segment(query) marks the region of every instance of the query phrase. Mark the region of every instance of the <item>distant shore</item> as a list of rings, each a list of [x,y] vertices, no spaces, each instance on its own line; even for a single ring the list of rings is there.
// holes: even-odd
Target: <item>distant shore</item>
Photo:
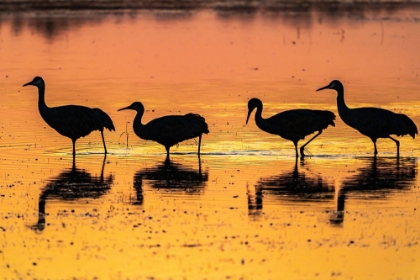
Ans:
[[[0,12],[20,12],[42,10],[152,10],[192,10],[207,9],[250,12],[259,10],[266,11],[297,11],[320,10],[333,12],[337,10],[341,11],[362,10],[388,10],[414,8],[420,8],[420,1],[370,1],[368,0],[354,1],[341,0],[343,1],[327,0],[315,1],[311,0],[293,1],[284,0],[252,1],[241,0],[237,1],[205,0],[207,1],[181,0],[155,1],[151,0],[136,1],[134,0],[100,0],[96,1],[90,0],[13,0],[9,1],[0,1]]]

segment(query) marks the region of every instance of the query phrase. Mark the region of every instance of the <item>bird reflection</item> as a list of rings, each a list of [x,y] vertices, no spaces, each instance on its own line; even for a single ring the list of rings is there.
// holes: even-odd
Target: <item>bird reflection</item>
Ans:
[[[299,202],[324,200],[333,198],[334,186],[327,183],[320,174],[314,174],[307,168],[303,168],[305,163],[301,160],[301,171],[298,167],[298,162],[297,159],[291,172],[286,172],[279,175],[262,178],[258,181],[255,187],[255,195],[248,190],[248,203],[249,215],[260,215],[263,208],[263,201],[266,196],[274,196],[278,199],[285,201],[299,201]]]
[[[395,191],[408,189],[414,184],[416,177],[417,163],[415,158],[378,158],[374,157],[365,160],[364,166],[359,168],[357,174],[343,181],[341,187],[337,193],[337,210],[333,212],[330,218],[330,222],[336,224],[342,223],[344,219],[345,202],[349,195],[355,196],[359,199],[368,199],[372,200],[385,198],[388,195]]]
[[[38,207],[38,223],[29,227],[33,230],[39,232],[44,230],[46,222],[45,217],[45,208],[47,200],[52,200],[73,201],[86,198],[95,199],[100,197],[109,191],[114,180],[114,177],[111,173],[108,177],[104,177],[104,173],[105,157],[102,164],[101,172],[99,176],[93,176],[85,170],[76,168],[74,160],[72,168],[66,169],[54,178],[50,179],[40,194]]]
[[[193,169],[182,164],[178,163],[166,158],[164,162],[153,167],[139,170],[134,177],[134,188],[136,192],[136,200],[133,204],[142,205],[143,203],[143,180],[148,181],[152,188],[161,189],[165,189],[169,191],[181,191],[190,194],[200,193],[202,188],[205,187],[206,183],[208,180],[208,171],[202,172],[200,156],[198,158],[198,170]]]

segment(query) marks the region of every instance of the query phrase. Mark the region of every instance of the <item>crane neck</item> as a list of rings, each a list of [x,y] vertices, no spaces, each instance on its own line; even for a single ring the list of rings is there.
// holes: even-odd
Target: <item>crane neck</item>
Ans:
[[[40,85],[42,86],[38,86],[38,91],[39,95],[38,104],[39,109],[41,112],[46,109],[48,109],[48,106],[46,105],[45,98],[45,85]]]
[[[340,114],[345,113],[345,112],[350,110],[346,104],[345,102],[344,95],[344,88],[342,87],[337,89],[337,106],[339,113]]]
[[[264,105],[260,104],[256,107],[255,119],[255,123],[256,121],[257,126],[261,128],[261,125],[263,125],[264,118],[262,116],[263,106]]]
[[[142,119],[144,112],[143,110],[138,110],[134,119],[133,124],[133,129],[138,136],[140,132],[144,126],[142,123]]]

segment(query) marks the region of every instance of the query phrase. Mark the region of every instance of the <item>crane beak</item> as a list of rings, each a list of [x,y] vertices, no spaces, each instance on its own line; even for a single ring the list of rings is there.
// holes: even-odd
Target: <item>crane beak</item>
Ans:
[[[117,110],[120,111],[130,109],[131,109],[131,106],[129,106],[125,107]]]
[[[320,91],[325,89],[329,89],[329,85],[322,87],[316,90],[316,91]]]
[[[32,81],[30,82],[29,82],[23,85],[23,87],[30,85],[33,85]]]
[[[252,110],[249,110],[248,113],[246,121],[246,125],[248,123],[250,116],[252,112]]]

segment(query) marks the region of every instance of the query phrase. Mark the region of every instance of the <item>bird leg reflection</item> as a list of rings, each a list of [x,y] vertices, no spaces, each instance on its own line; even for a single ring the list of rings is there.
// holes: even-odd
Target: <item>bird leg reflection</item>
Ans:
[[[344,218],[344,212],[346,195],[346,191],[342,188],[340,188],[337,193],[337,199],[336,197],[337,203],[337,208],[335,212],[334,210],[329,219],[332,224],[340,224],[343,222]]]
[[[260,214],[260,212],[263,208],[263,196],[262,192],[263,190],[264,189],[259,186],[255,186],[255,193],[250,190],[248,184],[247,186],[247,190],[248,210],[248,215],[252,216],[256,216]]]
[[[46,221],[45,219],[46,213],[45,215],[45,210],[46,200],[49,194],[49,192],[47,191],[43,191],[40,196],[39,198],[38,209],[38,220],[36,224],[28,227],[36,232],[41,232],[44,230]]]

